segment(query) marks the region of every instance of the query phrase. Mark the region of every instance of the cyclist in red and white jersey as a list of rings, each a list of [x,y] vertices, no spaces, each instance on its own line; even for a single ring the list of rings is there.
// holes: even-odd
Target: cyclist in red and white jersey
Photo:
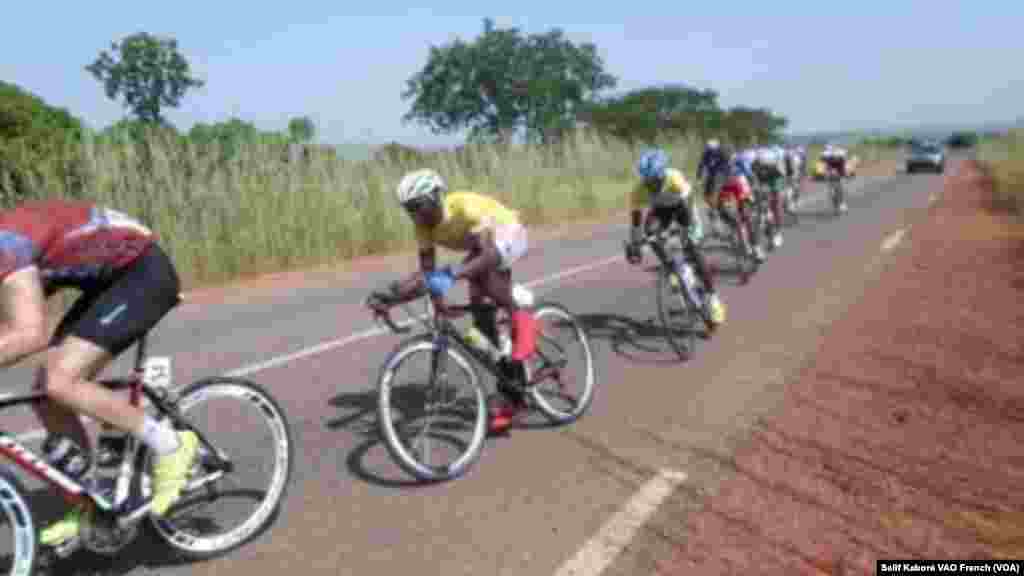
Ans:
[[[90,440],[77,414],[84,414],[137,437],[155,453],[152,513],[161,517],[179,497],[197,452],[198,440],[193,432],[178,432],[167,423],[157,421],[124,398],[92,381],[112,360],[152,328],[179,300],[179,279],[171,260],[156,242],[153,232],[129,216],[88,202],[54,199],[27,202],[0,214],[0,293],[6,322],[0,329],[0,367],[6,367],[44,350],[46,356],[35,383],[49,398],[35,409],[49,435],[74,440],[88,455]],[[45,545],[58,545],[78,536],[85,508],[75,507],[66,517],[43,530],[39,540]],[[45,300],[63,287],[81,290],[80,296],[48,339]]]

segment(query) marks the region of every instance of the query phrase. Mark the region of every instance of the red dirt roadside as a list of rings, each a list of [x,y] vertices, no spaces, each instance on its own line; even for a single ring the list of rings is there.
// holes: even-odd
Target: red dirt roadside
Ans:
[[[911,229],[891,255],[879,282],[823,335],[818,353],[794,378],[778,411],[759,420],[733,457],[728,471],[715,491],[686,518],[688,538],[657,565],[661,574],[875,574],[876,560],[890,558],[1024,558],[1024,304],[1024,228],[1005,217],[987,213],[986,187],[976,166],[966,161],[962,169],[946,177],[943,195]]]

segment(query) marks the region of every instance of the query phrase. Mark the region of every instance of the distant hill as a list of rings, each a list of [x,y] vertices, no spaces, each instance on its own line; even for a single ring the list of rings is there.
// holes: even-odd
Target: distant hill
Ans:
[[[818,132],[787,135],[796,143],[805,144],[812,141],[819,141],[828,140],[846,143],[868,137],[904,136],[925,139],[936,139],[943,140],[947,138],[954,132],[962,131],[975,132],[1004,132],[1010,129],[1024,127],[1024,115],[1015,121],[993,122],[978,124],[957,123],[943,124],[928,124],[895,126],[870,130],[835,132]]]

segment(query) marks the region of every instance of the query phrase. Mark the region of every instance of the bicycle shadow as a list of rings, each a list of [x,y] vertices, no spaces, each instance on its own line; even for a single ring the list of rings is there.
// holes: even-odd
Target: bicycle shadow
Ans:
[[[723,241],[717,241],[713,243],[705,243],[701,248],[708,260],[708,264],[711,268],[713,276],[716,280],[726,278],[731,285],[740,286],[749,284],[751,278],[744,275],[742,267],[736,257],[734,248]]]
[[[409,490],[414,489],[425,489],[445,482],[425,482],[412,477],[394,463],[380,429],[378,411],[378,390],[374,388],[355,392],[337,394],[328,400],[328,405],[338,410],[339,414],[326,422],[326,427],[333,431],[346,431],[362,438],[346,457],[346,467],[353,476],[364,482],[381,487]],[[407,386],[397,386],[392,388],[391,404],[394,412],[412,419],[423,414],[422,408],[426,399],[422,392]],[[548,429],[568,425],[550,421],[537,408],[532,408],[511,429],[518,430]],[[440,425],[441,432],[431,435],[456,446],[460,451],[466,449],[466,443],[450,434],[455,428],[464,428],[450,423]],[[481,384],[488,393],[488,401],[497,394],[492,377],[481,372]],[[488,434],[484,443],[509,436]],[[374,465],[375,461],[387,462],[383,465]],[[467,426],[472,418],[463,418]]]
[[[343,430],[354,434],[362,438],[346,457],[346,466],[352,475],[360,480],[379,487],[403,489],[425,489],[438,483],[421,481],[408,474],[395,464],[388,450],[379,425],[377,388],[355,392],[338,394],[328,400],[327,404],[341,412],[325,424],[329,430]],[[392,388],[391,403],[394,412],[410,420],[425,414],[422,408],[426,403],[425,393],[410,386],[397,386]],[[465,428],[449,420],[434,422],[431,438],[449,443],[461,451],[466,449],[466,442],[454,436],[452,431]],[[465,427],[469,427],[470,418],[463,418]],[[385,462],[385,465],[374,465],[375,461]]]
[[[623,315],[595,313],[576,315],[578,319],[591,339],[606,342],[615,353],[632,362],[650,364],[677,364],[683,361],[667,341],[665,329],[655,316],[643,321],[638,321]]]
[[[377,414],[378,406],[378,393],[375,387],[355,392],[339,393],[328,400],[328,405],[337,410],[339,414],[327,421],[325,425],[329,430],[348,432],[362,438],[346,457],[346,466],[350,473],[361,481],[380,487],[412,489],[426,485],[394,467],[392,470],[380,470],[368,463],[371,459],[371,450],[378,449],[386,450],[384,438],[380,431]]]
[[[186,566],[195,562],[178,554],[161,540],[144,521],[135,540],[113,556],[105,556],[82,549],[77,551],[68,558],[61,559],[48,552],[41,552],[39,565],[34,573],[38,576],[92,576],[99,574],[114,576],[128,575],[141,569],[145,572],[180,566]],[[67,504],[49,488],[43,487],[27,491],[27,496],[38,530],[59,519],[67,510]]]

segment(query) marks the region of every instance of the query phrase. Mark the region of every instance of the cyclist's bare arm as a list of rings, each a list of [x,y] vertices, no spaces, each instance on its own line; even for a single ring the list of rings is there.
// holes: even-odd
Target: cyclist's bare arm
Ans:
[[[33,265],[11,273],[0,285],[0,303],[4,312],[4,319],[0,329],[0,367],[8,367],[46,348],[47,344],[45,298],[38,269]]]
[[[485,269],[496,267],[500,260],[500,255],[497,249],[493,228],[484,228],[478,232],[470,235],[467,241],[470,249],[470,253],[475,255],[462,264],[453,267],[454,277],[458,279],[474,277]]]
[[[420,269],[410,275],[406,278],[392,284],[391,289],[395,296],[394,303],[402,303],[407,302],[422,296],[426,289],[425,282],[425,273],[434,269],[436,262],[436,248],[433,246],[421,247],[419,251]]]

